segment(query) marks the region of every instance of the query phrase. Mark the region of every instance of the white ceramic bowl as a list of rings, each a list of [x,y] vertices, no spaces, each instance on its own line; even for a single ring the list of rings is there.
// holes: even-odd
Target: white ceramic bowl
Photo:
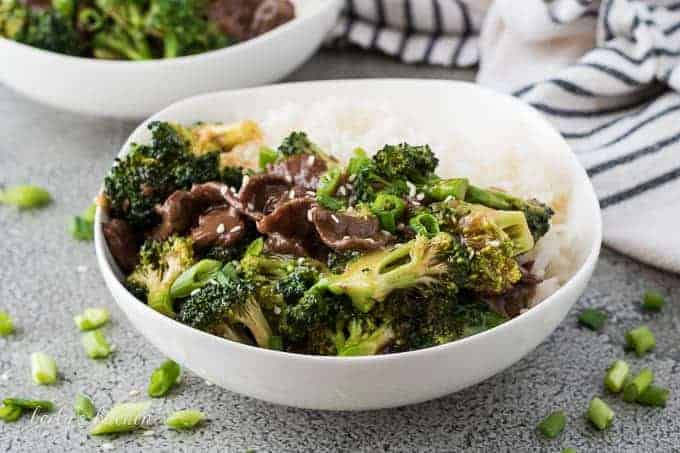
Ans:
[[[134,298],[119,281],[119,272],[108,250],[100,224],[106,218],[98,210],[95,243],[100,269],[114,298],[136,329],[163,353],[204,378],[229,390],[270,402],[305,408],[341,410],[359,410],[392,407],[425,401],[457,391],[486,379],[515,363],[541,343],[559,324],[586,287],[599,255],[601,240],[601,220],[598,202],[586,174],[560,135],[532,109],[513,98],[461,82],[401,80],[361,80],[288,84],[198,96],[175,104],[154,116],[149,120],[169,120],[187,123],[261,117],[262,112],[286,102],[311,103],[332,93],[340,98],[387,99],[394,105],[417,114],[436,127],[449,128],[453,117],[468,142],[480,141],[487,145],[505,146],[511,140],[522,146],[547,149],[571,177],[571,214],[575,231],[575,274],[557,292],[529,311],[489,331],[448,344],[418,351],[371,357],[346,358],[308,356],[267,350],[236,343],[190,328],[156,312]],[[130,142],[148,140],[148,134],[143,124],[132,135],[121,153],[125,153]]]
[[[219,90],[258,86],[282,79],[309,58],[318,48],[327,34],[336,22],[342,5],[342,0],[292,0],[296,6],[297,16],[294,20],[254,39],[234,46],[197,55],[164,60],[137,61],[108,61],[73,57],[45,51],[0,38],[0,82],[33,99],[58,108],[79,113],[120,118],[144,118],[178,100],[198,94]]]

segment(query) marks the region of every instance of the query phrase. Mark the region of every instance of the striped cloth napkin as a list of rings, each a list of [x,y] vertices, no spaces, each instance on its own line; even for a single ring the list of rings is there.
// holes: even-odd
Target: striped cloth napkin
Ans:
[[[543,113],[571,144],[592,179],[603,210],[605,245],[646,263],[675,272],[680,272],[680,93],[680,5],[680,1],[604,0],[347,0],[346,13],[334,31],[333,39],[400,57],[404,62],[463,67],[479,66],[477,81],[481,84],[512,94],[526,101]]]

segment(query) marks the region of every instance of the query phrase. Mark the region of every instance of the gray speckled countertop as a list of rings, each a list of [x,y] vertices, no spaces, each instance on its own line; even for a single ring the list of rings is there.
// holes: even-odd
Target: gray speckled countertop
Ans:
[[[45,186],[54,194],[55,202],[42,211],[20,212],[0,206],[0,307],[14,315],[19,332],[8,339],[0,338],[0,396],[28,396],[53,400],[64,412],[33,420],[27,417],[14,424],[0,424],[0,451],[93,451],[112,448],[116,451],[278,451],[560,451],[569,445],[580,451],[680,451],[680,278],[648,268],[604,249],[594,279],[572,313],[547,341],[513,367],[481,384],[439,400],[399,409],[358,413],[337,413],[300,410],[266,404],[211,386],[189,372],[166,399],[154,400],[153,415],[159,424],[150,431],[107,438],[89,438],[86,424],[71,417],[72,396],[80,390],[92,395],[97,407],[108,407],[112,402],[132,399],[135,391],[143,392],[151,372],[163,358],[129,324],[113,302],[97,270],[92,244],[72,241],[65,228],[70,217],[88,205],[112,159],[135,124],[76,116],[42,107],[0,86],[0,184],[31,182]],[[607,397],[618,414],[612,428],[603,434],[588,426],[582,417],[590,397],[602,393],[602,372],[613,359],[623,356],[623,331],[644,321],[657,333],[658,349],[641,359],[626,355],[634,366],[652,366],[660,383],[671,388],[672,397],[664,410],[627,405],[617,398]],[[375,56],[358,58],[353,52],[322,52],[289,79],[300,80],[357,77],[410,77],[471,78],[471,73],[420,67],[409,67]],[[118,349],[109,360],[95,362],[85,358],[71,317],[87,306],[108,305],[114,317],[105,332]],[[35,387],[30,380],[29,353],[40,350],[55,356],[62,376],[57,386]],[[196,407],[208,413],[210,421],[192,433],[175,433],[163,427],[159,420],[172,409]],[[565,433],[556,441],[543,440],[534,433],[537,422],[550,411],[562,408],[571,419]],[[610,321],[601,334],[585,331],[576,326],[576,313],[584,307],[601,307],[609,313]],[[671,295],[672,302],[659,316],[640,312],[638,300],[645,289],[654,287]]]

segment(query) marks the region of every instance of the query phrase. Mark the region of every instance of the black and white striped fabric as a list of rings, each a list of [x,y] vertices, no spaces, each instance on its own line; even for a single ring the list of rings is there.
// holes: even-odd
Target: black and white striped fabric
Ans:
[[[605,227],[605,244],[647,263],[680,273],[680,89],[680,1],[608,0],[371,0],[348,0],[347,14],[335,30],[334,38],[397,56],[407,62],[422,62],[462,67],[479,64],[478,82],[513,94],[531,104],[545,115],[572,145],[590,176],[601,202]]]

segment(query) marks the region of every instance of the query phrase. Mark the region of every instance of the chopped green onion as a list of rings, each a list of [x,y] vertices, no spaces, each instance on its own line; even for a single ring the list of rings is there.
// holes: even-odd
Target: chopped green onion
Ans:
[[[54,405],[52,402],[43,400],[33,400],[18,398],[7,398],[2,401],[5,406],[13,406],[18,407],[22,409],[33,410],[51,411],[54,409]]]
[[[316,199],[319,204],[323,207],[333,211],[338,211],[343,209],[346,207],[346,203],[342,200],[338,198],[326,195],[317,194]]]
[[[604,430],[610,426],[615,414],[604,401],[596,397],[591,400],[587,414],[589,421],[599,430]]]
[[[87,420],[92,420],[96,415],[96,410],[94,405],[90,398],[83,394],[77,394],[75,398],[73,407],[75,415],[83,418]]]
[[[205,417],[203,413],[197,410],[182,410],[173,413],[166,419],[165,424],[171,428],[177,430],[184,430],[193,428],[202,421]]]
[[[96,211],[96,205],[92,204],[79,216],[75,216],[72,220],[69,226],[69,231],[74,239],[85,241],[91,241],[94,237],[94,219]]]
[[[649,385],[645,391],[637,397],[636,402],[643,405],[650,406],[659,406],[664,407],[669,396],[670,392],[669,390],[655,385]]]
[[[75,0],[52,0],[52,8],[62,16],[69,19],[74,15],[76,8],[76,4]]]
[[[343,174],[343,170],[339,167],[334,167],[322,175],[319,180],[318,186],[316,190],[316,195],[322,195],[330,197],[334,196],[337,189],[341,181]]]
[[[440,232],[438,220],[430,213],[422,213],[414,217],[409,220],[409,224],[416,234],[421,235],[428,237],[433,237]]]
[[[104,418],[100,422],[90,429],[90,435],[98,435],[132,431],[140,427],[144,422],[144,413],[148,410],[151,405],[150,401],[136,403],[124,403],[118,404],[111,408]]]
[[[5,189],[4,191],[0,190],[0,204],[10,204],[22,209],[28,209],[41,207],[49,203],[51,199],[49,192],[39,187],[30,185],[21,185]]]
[[[275,163],[277,160],[279,155],[278,152],[266,146],[262,146],[259,151],[258,163],[260,170],[266,170],[267,165]]]
[[[83,313],[74,317],[74,322],[81,331],[91,330],[100,327],[109,321],[110,317],[109,312],[106,308],[86,308]]]
[[[165,360],[159,367],[155,369],[151,376],[150,382],[147,390],[150,397],[161,397],[167,394],[176,383],[181,371],[180,366],[175,362],[171,360]]]
[[[8,336],[14,332],[14,327],[13,322],[11,318],[8,313],[4,311],[0,311],[0,336]]]
[[[188,297],[194,290],[199,289],[207,284],[222,267],[222,262],[211,259],[203,259],[182,273],[173,283],[170,290],[170,295],[173,299],[178,298]]]
[[[662,309],[666,303],[663,295],[656,291],[650,290],[645,293],[643,299],[643,308],[649,310],[658,311]]]
[[[624,401],[631,403],[635,401],[649,386],[653,382],[654,376],[653,371],[648,368],[644,368],[628,383],[624,386],[623,397]]]
[[[90,33],[96,32],[102,28],[104,24],[104,21],[100,13],[93,8],[83,8],[79,11],[77,20],[79,29],[82,29]]]
[[[626,333],[626,339],[628,346],[634,350],[638,356],[642,356],[647,352],[655,347],[656,341],[653,332],[646,326],[641,326]]]
[[[378,218],[382,229],[391,233],[395,233],[397,221],[403,214],[406,208],[406,205],[402,199],[394,195],[385,193],[379,193],[374,201],[371,203],[370,208],[371,212]]]
[[[630,367],[624,360],[616,360],[609,368],[605,377],[604,382],[605,387],[610,391],[614,393],[619,393],[623,388],[626,378],[628,375]]]
[[[53,358],[42,352],[37,352],[32,354],[31,355],[31,361],[32,377],[35,383],[41,385],[46,385],[55,383],[57,379],[57,367],[56,362]]]
[[[269,349],[276,350],[280,351],[283,350],[283,341],[281,336],[271,336],[269,342]]]
[[[22,408],[16,406],[8,405],[0,406],[0,420],[3,420],[5,422],[13,422],[19,419],[23,412]]]
[[[564,429],[566,425],[567,419],[563,411],[555,411],[549,415],[538,424],[538,429],[542,434],[551,439],[556,438]]]
[[[81,340],[84,348],[88,357],[95,359],[99,359],[108,357],[112,351],[109,344],[101,330],[92,330],[83,334]]]
[[[578,322],[582,325],[594,331],[598,331],[602,329],[607,319],[607,314],[599,310],[589,308],[582,311],[578,318]]]
[[[425,193],[427,197],[435,201],[441,201],[445,200],[449,197],[459,200],[464,200],[469,184],[468,178],[455,178],[453,179],[449,179],[439,180],[430,185],[425,188]]]

